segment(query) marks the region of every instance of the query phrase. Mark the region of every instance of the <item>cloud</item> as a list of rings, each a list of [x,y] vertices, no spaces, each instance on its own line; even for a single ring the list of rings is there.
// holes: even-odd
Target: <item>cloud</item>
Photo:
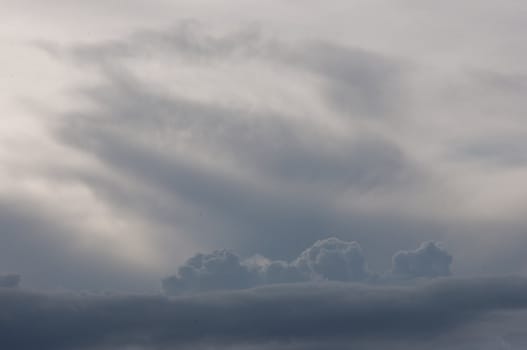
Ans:
[[[80,250],[109,245],[109,240],[131,252],[125,260],[147,265],[159,275],[170,275],[189,251],[209,251],[219,246],[231,247],[244,256],[260,253],[271,259],[268,281],[302,280],[306,278],[289,260],[310,244],[330,233],[346,240],[361,242],[372,268],[379,271],[389,265],[392,253],[426,240],[441,240],[460,241],[460,222],[471,199],[477,202],[476,214],[482,208],[491,213],[489,196],[480,200],[471,194],[494,190],[501,181],[462,183],[476,173],[450,166],[442,156],[451,136],[470,141],[464,129],[452,136],[450,119],[469,118],[475,114],[459,112],[451,97],[440,95],[450,77],[438,74],[437,88],[429,86],[435,68],[426,65],[422,71],[405,61],[405,55],[393,55],[377,46],[345,43],[335,37],[315,42],[306,37],[270,35],[269,27],[228,30],[220,23],[217,28],[206,28],[192,21],[167,30],[141,30],[125,36],[114,31],[112,40],[71,43],[66,50],[74,59],[73,72],[84,77],[67,97],[67,108],[60,104],[48,110],[62,110],[36,129],[53,130],[49,137],[59,148],[69,150],[68,156],[47,155],[32,165],[31,173],[38,172],[37,187],[48,187],[48,179],[55,185],[43,206],[64,214],[66,206],[49,204],[71,202],[70,197],[57,202],[53,196],[66,188],[84,195],[73,197],[80,207],[67,208],[82,218],[93,211],[90,220],[72,220],[70,237],[89,238],[89,243],[74,246]],[[74,285],[107,287],[91,269],[66,279],[84,280]],[[520,270],[521,254],[514,262],[500,258],[495,271]],[[467,254],[459,264],[481,273],[478,254]],[[500,111],[498,102],[475,94],[467,105],[480,106],[484,100]],[[27,271],[18,268],[18,251],[7,268],[29,277]],[[104,251],[96,248],[97,261],[114,255],[111,248]],[[72,264],[80,255],[68,245],[64,250]],[[43,234],[32,235],[49,241],[53,226]],[[523,199],[513,187],[500,198],[506,202],[512,192]],[[451,83],[464,93],[478,90],[456,85],[456,78]],[[56,271],[51,264],[44,262],[47,271]],[[22,182],[23,177],[13,176],[13,182]],[[41,167],[54,169],[41,175]],[[122,280],[122,273],[108,280]],[[79,167],[79,159],[91,160]],[[137,242],[132,248],[132,232]],[[460,181],[458,189],[449,186]],[[145,247],[144,255],[135,253]],[[57,223],[66,219],[57,215]],[[83,223],[93,223],[88,230]],[[489,239],[487,248],[495,246]]]
[[[369,277],[370,273],[367,266],[361,247],[357,242],[346,242],[336,238],[330,238],[318,241],[311,247],[302,252],[300,256],[292,263],[298,270],[302,271],[312,279],[321,279],[335,281],[362,281]]]
[[[221,290],[242,289],[267,284],[313,281],[363,281],[372,276],[368,268],[360,245],[356,242],[348,242],[335,238],[330,238],[323,240],[319,240],[312,246],[303,251],[296,259],[290,262],[277,260],[271,261],[263,257],[244,260],[232,252],[225,250],[217,250],[210,254],[198,254],[187,260],[185,264],[178,269],[177,275],[163,279],[162,283],[163,291],[169,295],[173,295],[214,290]]]
[[[48,42],[39,42],[38,46],[55,55],[72,58],[77,62],[93,64],[97,66],[106,67],[114,65],[116,61],[131,59],[142,61],[157,58],[168,57],[183,61],[187,64],[207,64],[218,61],[231,61],[243,63],[251,59],[270,65],[277,65],[288,70],[311,74],[321,78],[323,83],[320,87],[321,96],[325,102],[348,118],[374,117],[379,118],[393,118],[399,115],[403,108],[405,95],[404,91],[405,75],[411,65],[410,61],[405,61],[357,47],[342,46],[328,41],[297,41],[289,42],[270,35],[260,25],[245,26],[238,30],[224,31],[215,31],[198,21],[186,20],[164,30],[141,30],[120,38],[95,43],[79,43],[70,47],[63,48]]]
[[[229,250],[217,250],[210,254],[197,254],[190,258],[178,269],[178,274],[162,279],[162,287],[164,292],[169,295],[189,294],[217,290],[227,290],[244,289],[261,285],[285,283],[293,283],[313,281],[370,282],[393,282],[394,278],[411,280],[421,278],[432,278],[450,275],[451,255],[434,242],[423,243],[419,248],[413,251],[400,251],[393,256],[393,268],[386,274],[382,275],[374,273],[369,269],[362,249],[358,243],[353,241],[345,241],[333,237],[317,241],[310,247],[306,249],[295,259],[289,262],[280,260],[270,260],[262,256],[256,256],[245,260]]]
[[[229,289],[239,289],[248,288],[258,281],[250,281],[255,277],[246,265],[241,262],[239,257],[233,253],[226,250],[219,250],[209,254],[198,254],[187,260],[185,264],[178,269],[178,276],[169,277],[163,280],[162,284],[164,291],[168,294],[174,294],[198,292],[203,291]]]
[[[280,56],[284,61],[293,64],[293,62],[307,70],[319,75],[324,78],[325,82],[324,96],[329,104],[348,118],[361,118],[368,117],[393,119],[399,116],[404,104],[405,92],[405,74],[412,65],[408,62],[403,62],[394,58],[359,48],[335,45],[329,42],[319,42],[306,45],[300,49],[283,49]]]
[[[96,158],[112,173],[139,184],[127,189],[132,195],[144,186],[158,195],[143,201],[143,209],[132,214],[169,227],[179,227],[198,244],[208,248],[224,244],[248,255],[258,251],[275,259],[286,259],[299,253],[298,246],[306,246],[330,231],[348,240],[360,240],[365,247],[371,247],[379,237],[388,234],[404,245],[413,242],[423,231],[437,238],[437,227],[425,219],[406,218],[396,214],[378,216],[349,209],[347,201],[358,202],[361,196],[382,196],[395,191],[405,191],[425,181],[420,168],[397,143],[384,135],[371,131],[337,134],[315,121],[278,109],[255,108],[192,98],[162,89],[163,84],[152,84],[135,69],[104,70],[104,84],[80,90],[81,95],[99,108],[88,111],[80,110],[65,114],[59,127],[53,131],[59,142]],[[106,201],[125,209],[137,201],[123,202],[95,176],[81,178]],[[200,220],[189,220],[189,216],[180,213],[198,211],[204,213]],[[383,259],[397,248],[381,247]],[[277,245],[275,238],[287,234],[290,240]],[[210,229],[217,233],[211,238]]]
[[[411,251],[400,251],[393,256],[392,274],[395,276],[405,278],[434,277],[447,276],[451,274],[450,267],[453,259],[449,253],[436,242],[424,242],[418,249]]]
[[[230,58],[238,56],[244,57],[264,54],[269,44],[267,40],[257,26],[248,27],[238,30],[219,34],[212,31],[203,24],[195,20],[184,20],[165,30],[139,30],[127,36],[110,40],[89,44],[78,43],[69,49],[62,49],[49,43],[42,43],[44,48],[56,54],[69,54],[74,59],[88,63],[107,63],[113,60],[124,58],[130,58],[147,59],[153,55],[158,56],[164,55],[186,59],[194,60],[194,63],[208,63],[212,60]]]
[[[130,345],[147,349],[192,348],[231,348],[237,346],[255,346],[284,348],[288,346],[303,345],[307,348],[321,344],[331,348],[347,347],[362,344],[364,349],[375,349],[385,343],[406,344],[408,349],[431,348],[449,348],[463,342],[481,341],[487,334],[464,331],[470,326],[475,332],[486,324],[497,324],[503,320],[492,315],[496,312],[519,311],[527,308],[527,280],[519,277],[446,279],[411,287],[369,287],[339,283],[280,285],[242,291],[203,294],[199,296],[170,298],[160,296],[130,295],[97,296],[85,295],[40,294],[23,291],[0,291],[0,343],[7,348],[26,350],[39,349],[120,349]],[[507,328],[492,330],[494,339],[500,336],[507,336]]]
[[[0,273],[0,288],[11,288],[18,287],[21,281],[21,276],[17,274],[7,274],[1,275]]]

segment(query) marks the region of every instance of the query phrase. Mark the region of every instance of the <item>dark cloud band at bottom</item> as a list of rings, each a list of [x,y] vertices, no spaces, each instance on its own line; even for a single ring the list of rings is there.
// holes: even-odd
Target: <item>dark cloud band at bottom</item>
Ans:
[[[448,278],[411,287],[369,287],[351,284],[329,283],[278,285],[240,291],[207,293],[193,296],[171,298],[158,295],[121,295],[105,296],[31,293],[27,291],[7,289],[0,291],[0,344],[7,349],[116,349],[126,346],[141,346],[147,349],[195,348],[204,344],[216,348],[246,344],[281,344],[339,342],[343,343],[388,341],[392,339],[431,340],[451,331],[478,321],[488,314],[496,311],[519,310],[527,308],[527,279],[519,277],[456,279]]]

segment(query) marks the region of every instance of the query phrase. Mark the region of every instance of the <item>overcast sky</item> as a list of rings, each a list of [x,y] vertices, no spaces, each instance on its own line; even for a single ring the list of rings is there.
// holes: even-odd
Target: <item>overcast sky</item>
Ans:
[[[308,0],[151,0],[49,0],[0,0],[0,305],[10,307],[0,313],[0,323],[11,331],[0,331],[0,341],[17,349],[143,349],[188,348],[269,349],[422,348],[423,342],[439,349],[517,349],[527,345],[527,334],[521,329],[527,293],[527,185],[527,45],[524,38],[527,20],[527,2],[508,0],[338,0],[325,2]],[[55,331],[62,328],[74,335],[66,339]],[[33,317],[48,325],[26,325]],[[189,332],[169,332],[174,327],[187,327]],[[225,312],[232,313],[232,320],[224,325]],[[107,323],[99,320],[110,307]]]

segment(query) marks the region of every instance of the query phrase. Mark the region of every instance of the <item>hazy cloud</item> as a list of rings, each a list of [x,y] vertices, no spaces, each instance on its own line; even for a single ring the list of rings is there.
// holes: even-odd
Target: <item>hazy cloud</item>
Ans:
[[[390,232],[399,241],[411,242],[424,231],[431,235],[437,235],[437,228],[428,222],[417,223],[413,220],[397,216],[382,218],[348,212],[344,218],[336,207],[335,196],[340,194],[377,195],[420,186],[426,179],[419,166],[390,138],[372,131],[339,135],[315,122],[290,113],[197,100],[165,91],[129,70],[112,68],[104,71],[105,83],[77,91],[99,108],[94,111],[77,110],[63,116],[63,122],[54,131],[59,141],[70,147],[94,156],[112,171],[159,193],[159,197],[176,206],[198,208],[204,215],[201,221],[209,220],[207,227],[200,227],[201,223],[189,223],[188,218],[179,218],[182,210],[176,212],[169,206],[148,211],[148,220],[167,220],[163,224],[185,228],[192,232],[192,239],[210,246],[227,245],[245,253],[266,247],[261,253],[272,258],[289,259],[299,253],[299,246],[306,246],[330,231],[344,238],[360,240],[365,245],[372,245],[376,232]],[[99,195],[123,205],[113,192],[101,187]],[[292,238],[278,246],[274,237],[288,234]],[[102,183],[92,176],[88,186],[98,186]],[[158,200],[149,200],[143,205],[148,206]],[[427,228],[409,227],[416,224]],[[217,233],[211,237],[211,228]],[[138,191],[130,187],[131,194]]]
[[[23,197],[32,209],[1,215],[4,222],[15,222],[2,230],[2,265],[9,271],[18,271],[29,281],[39,281],[82,288],[96,284],[98,289],[118,285],[141,289],[150,284],[136,281],[171,274],[191,252],[230,247],[244,257],[259,253],[270,259],[266,281],[304,280],[308,274],[292,264],[305,247],[329,234],[360,243],[374,272],[388,268],[393,253],[427,240],[443,240],[453,249],[466,252],[456,263],[456,270],[470,273],[486,271],[490,265],[494,272],[520,271],[526,267],[520,248],[525,237],[523,180],[525,176],[524,141],[525,79],[520,41],[510,46],[487,32],[478,39],[482,24],[496,26],[495,16],[510,30],[512,7],[471,2],[470,7],[457,4],[398,4],[382,1],[388,17],[379,12],[377,3],[319,5],[312,1],[303,5],[303,14],[292,21],[287,14],[298,14],[295,1],[269,4],[244,3],[203,6],[192,5],[193,11],[166,11],[168,23],[156,15],[150,24],[140,21],[157,6],[138,6],[133,24],[126,20],[131,3],[76,6],[35,9],[27,2],[9,7],[19,15],[5,16],[9,39],[1,46],[8,79],[2,79],[10,95],[27,95],[19,109],[9,102],[5,126],[1,132],[2,196],[7,206]],[[320,263],[311,266],[313,276],[324,279],[325,267],[351,257],[320,253]],[[332,280],[363,273],[344,269],[330,272]],[[93,26],[91,8],[104,15],[121,6],[110,18],[97,15],[99,25]],[[21,48],[15,43],[27,40],[55,55],[51,57],[32,46]],[[37,34],[24,22],[31,12],[40,27]],[[31,217],[45,217],[35,225],[24,225],[25,211]],[[472,252],[474,237],[469,232],[477,232],[478,247],[489,253]],[[465,33],[463,44],[450,40],[456,31]],[[507,242],[507,252],[498,252],[497,242]],[[403,24],[415,21],[423,26],[421,31]],[[400,276],[416,274],[398,266]],[[36,262],[19,261],[20,256],[32,256]],[[454,23],[445,34],[444,19]],[[71,31],[82,23],[88,24],[83,31]],[[200,19],[180,21],[178,16]],[[77,266],[74,274],[64,267]]]
[[[131,292],[148,290],[153,291],[158,280],[157,276],[149,276],[130,265],[109,256],[105,254],[104,249],[110,249],[115,254],[115,245],[107,243],[106,247],[99,245],[93,246],[93,250],[85,250],[79,244],[79,238],[71,233],[78,234],[66,220],[58,220],[56,216],[36,206],[32,202],[12,199],[10,201],[0,200],[0,265],[4,271],[15,271],[23,277],[25,286],[32,287],[39,286],[47,289],[62,288],[89,290],[107,290],[124,289]],[[21,254],[27,257],[21,260]]]
[[[264,54],[271,45],[270,40],[265,38],[260,29],[256,26],[248,27],[238,30],[222,33],[215,33],[198,21],[194,20],[184,20],[169,28],[162,30],[139,30],[128,36],[91,44],[79,43],[70,48],[61,48],[49,43],[40,43],[43,47],[53,53],[60,54],[70,54],[75,59],[89,63],[110,63],[116,59],[129,58],[149,59],[153,56],[167,55],[173,57],[196,60],[194,63],[207,63],[215,59],[233,58],[237,56],[245,57]]]
[[[400,115],[405,97],[405,85],[404,74],[411,66],[409,62],[402,62],[393,58],[359,48],[338,46],[327,42],[323,42],[305,46],[304,51],[290,52],[286,56],[293,62],[324,77],[326,81],[325,92],[328,102],[348,118],[359,117],[394,118]]]
[[[404,74],[411,66],[410,61],[405,61],[356,47],[343,46],[327,41],[288,42],[268,34],[259,26],[255,25],[236,30],[216,33],[198,21],[187,20],[163,31],[149,30],[138,31],[129,36],[97,43],[80,43],[71,47],[62,48],[52,43],[42,42],[37,44],[51,53],[72,58],[78,62],[95,64],[102,67],[112,66],[118,61],[129,58],[148,61],[155,57],[171,57],[192,64],[209,64],[214,61],[229,60],[244,62],[248,60],[255,60],[270,65],[277,65],[292,71],[307,72],[323,79],[322,90],[326,102],[344,114],[346,118],[360,117],[385,117],[392,118],[398,116],[403,108],[405,96],[405,83]]]

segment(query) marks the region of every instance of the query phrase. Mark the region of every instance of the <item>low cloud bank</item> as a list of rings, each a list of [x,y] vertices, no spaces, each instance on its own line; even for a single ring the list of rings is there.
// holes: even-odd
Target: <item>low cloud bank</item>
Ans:
[[[20,275],[16,274],[2,274],[4,275],[0,275],[0,288],[14,288],[19,286],[21,281],[21,279]]]
[[[349,242],[334,238],[329,238],[324,240],[320,240],[302,252],[297,258],[290,262],[279,260],[272,261],[263,257],[258,257],[244,260],[234,253],[227,250],[221,250],[215,251],[210,254],[197,254],[188,260],[178,270],[177,274],[164,279],[162,283],[163,292],[170,295],[219,290],[243,289],[268,284],[316,281],[371,282],[382,280],[399,280],[421,278],[431,278],[450,275],[451,255],[436,242],[426,242],[414,251],[400,251],[393,256],[393,266],[389,272],[381,276],[369,270],[362,248],[357,242]]]
[[[365,349],[378,349],[380,342],[401,341],[408,345],[405,349],[435,348],[441,338],[452,342],[442,345],[444,349],[474,336],[463,332],[464,327],[470,326],[477,331],[480,323],[489,324],[503,322],[491,315],[496,312],[518,311],[527,308],[527,279],[518,277],[462,279],[447,278],[406,287],[382,286],[370,286],[337,282],[285,284],[238,291],[218,292],[182,297],[131,295],[100,296],[61,294],[37,294],[15,289],[0,290],[0,344],[7,349],[29,350],[38,349],[123,349],[130,345],[144,349],[212,349],[231,348],[238,345],[258,345],[269,349],[275,346],[301,344],[309,348],[309,344],[324,344],[324,348],[334,349],[336,343],[349,347],[361,341]],[[459,332],[456,339],[451,338],[452,332]],[[479,338],[485,333],[475,333]]]

